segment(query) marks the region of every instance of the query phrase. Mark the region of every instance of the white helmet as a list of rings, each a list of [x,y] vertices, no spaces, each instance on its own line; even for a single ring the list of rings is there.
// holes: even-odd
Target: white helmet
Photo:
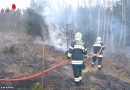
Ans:
[[[96,43],[97,42],[101,43],[101,37],[97,37],[96,39]]]
[[[82,39],[82,34],[79,32],[78,31],[75,35],[75,40],[81,41]]]

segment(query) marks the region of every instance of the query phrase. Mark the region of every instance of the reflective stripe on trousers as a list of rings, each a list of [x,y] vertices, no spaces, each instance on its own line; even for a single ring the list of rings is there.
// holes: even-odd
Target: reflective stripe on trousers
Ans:
[[[78,65],[83,64],[83,60],[71,60],[71,63],[74,64]]]
[[[79,82],[80,80],[80,78],[75,78],[75,82]]]
[[[82,80],[82,76],[77,77],[79,78],[75,78],[75,82],[78,82]]]

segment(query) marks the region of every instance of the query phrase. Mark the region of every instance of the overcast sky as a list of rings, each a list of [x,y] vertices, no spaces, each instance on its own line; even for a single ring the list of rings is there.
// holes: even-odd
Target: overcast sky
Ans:
[[[15,3],[17,8],[25,8],[29,6],[30,4],[30,0],[0,0],[0,9],[3,8],[8,8],[6,7],[11,8],[13,2],[14,3]]]
[[[114,4],[117,2],[115,1],[119,1],[121,0],[47,0],[49,4],[49,7],[53,8],[51,9],[56,9],[57,10],[59,8],[67,6],[66,5],[67,2],[67,5],[72,5],[73,9],[75,9],[79,6],[77,5],[84,6],[85,5],[89,7],[90,5],[90,1],[91,1],[91,5],[94,6],[96,6],[98,2],[100,5],[100,6],[105,5],[107,1],[107,5],[108,5],[112,2]],[[8,8],[6,7],[11,8],[12,3],[15,3],[17,8],[21,8],[22,9],[28,7],[29,7],[30,3],[31,0],[0,0],[0,9],[3,8]],[[34,0],[37,1],[39,0]],[[105,4],[104,3],[105,1]]]

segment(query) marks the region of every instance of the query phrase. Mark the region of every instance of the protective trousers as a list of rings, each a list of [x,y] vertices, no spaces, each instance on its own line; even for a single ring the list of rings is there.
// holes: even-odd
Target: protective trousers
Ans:
[[[80,84],[82,79],[82,72],[83,64],[75,64],[77,65],[73,64],[72,63],[73,72],[75,80],[75,81],[76,84]]]
[[[93,57],[93,61],[92,64],[96,64],[95,63],[98,58],[98,67],[102,66],[102,63],[103,57]]]

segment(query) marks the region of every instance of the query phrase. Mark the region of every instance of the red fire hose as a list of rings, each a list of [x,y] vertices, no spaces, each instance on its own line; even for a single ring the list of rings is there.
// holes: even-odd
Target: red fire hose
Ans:
[[[0,79],[0,82],[11,82],[22,81],[34,78],[44,74],[60,66],[62,66],[69,63],[71,61],[69,60],[63,60],[63,61],[55,65],[50,68],[45,70],[45,71],[37,73],[38,74],[27,76],[28,77],[19,78],[9,79],[3,78],[5,79]],[[98,55],[102,50],[102,47],[101,49],[98,53],[91,56],[88,56],[87,59],[90,58],[92,58]]]

